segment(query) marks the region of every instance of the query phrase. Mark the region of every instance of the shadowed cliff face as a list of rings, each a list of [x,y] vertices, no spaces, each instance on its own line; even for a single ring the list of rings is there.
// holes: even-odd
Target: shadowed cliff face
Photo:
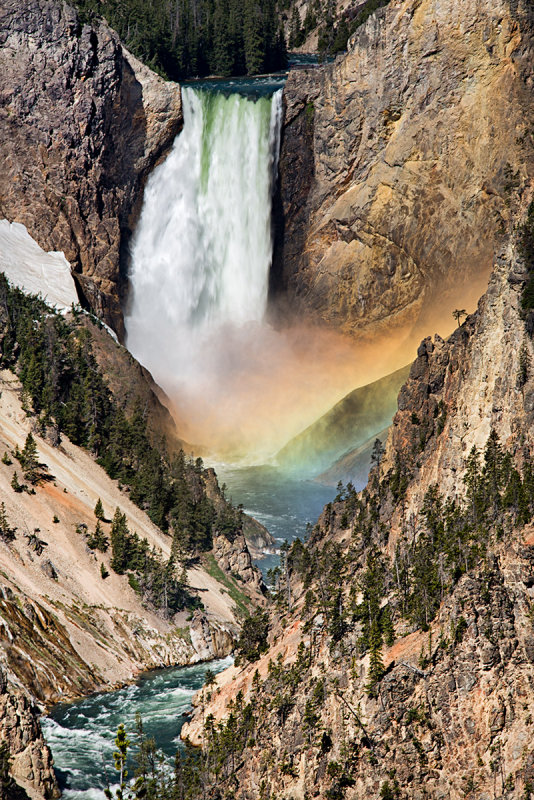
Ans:
[[[351,38],[348,54],[324,69],[292,72],[285,87],[286,116],[280,164],[279,222],[284,235],[277,240],[272,295],[331,326],[365,339],[386,333],[414,345],[430,330],[448,334],[453,307],[472,309],[486,285],[494,253],[510,215],[510,197],[531,172],[534,155],[528,121],[532,116],[532,38],[526,10],[505,1],[469,3],[398,0],[376,14]]]
[[[181,123],[181,104],[178,86],[164,83],[122,48],[115,33],[104,25],[82,27],[75,11],[66,5],[46,0],[7,0],[0,10],[0,69],[2,76],[0,91],[0,160],[3,166],[0,190],[0,217],[25,224],[33,237],[45,250],[62,250],[74,268],[80,298],[120,334],[124,334],[120,299],[128,239],[138,211],[137,204],[146,174],[173,139]]]

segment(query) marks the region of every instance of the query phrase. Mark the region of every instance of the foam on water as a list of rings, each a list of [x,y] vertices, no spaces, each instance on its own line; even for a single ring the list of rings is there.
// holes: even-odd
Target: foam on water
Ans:
[[[111,693],[92,696],[71,704],[61,704],[54,708],[50,716],[41,720],[45,736],[52,751],[58,780],[67,800],[104,800],[103,789],[117,779],[113,764],[114,739],[118,725],[123,722],[131,740],[135,742],[136,712],[141,715],[146,736],[153,736],[170,763],[174,756],[185,714],[190,710],[193,695],[202,686],[207,664],[183,668],[174,668],[148,673],[136,684]],[[231,657],[210,663],[209,668],[216,673],[233,663]],[[129,772],[133,776],[133,765]]]

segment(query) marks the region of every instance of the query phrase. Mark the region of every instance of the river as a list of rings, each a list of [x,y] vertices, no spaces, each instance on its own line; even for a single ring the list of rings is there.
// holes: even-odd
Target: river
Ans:
[[[93,695],[76,702],[57,705],[42,722],[45,737],[52,750],[57,778],[65,800],[105,800],[103,788],[116,783],[116,773],[113,766],[114,739],[118,724],[123,723],[131,740],[135,740],[136,712],[141,715],[145,734],[154,739],[170,765],[180,741],[179,735],[194,694],[203,684],[208,665],[200,664],[188,667],[155,670],[142,675],[136,683],[113,692]],[[232,663],[231,657],[211,662],[208,667],[214,672],[220,672]]]
[[[307,526],[315,524],[324,506],[334,498],[335,492],[334,488],[312,480],[301,480],[293,474],[268,465],[242,467],[218,466],[216,469],[220,485],[226,484],[226,495],[235,505],[242,504],[245,512],[251,515],[267,528],[276,540],[277,548],[286,540],[290,542],[299,537],[304,540],[307,530]],[[268,555],[256,562],[265,577],[270,568],[280,563],[277,555]]]
[[[191,83],[183,89],[184,128],[167,159],[155,169],[147,184],[141,216],[132,245],[129,303],[125,315],[128,346],[173,399],[177,419],[184,422],[184,434],[190,442],[208,442],[240,457],[256,446],[257,463],[276,452],[291,436],[314,419],[313,392],[321,382],[313,369],[317,361],[329,365],[323,370],[331,404],[352,387],[350,375],[344,379],[348,387],[336,386],[333,373],[339,373],[330,345],[319,352],[306,329],[301,336],[307,347],[271,327],[265,320],[272,249],[271,198],[276,179],[281,124],[283,76]],[[179,743],[179,734],[194,693],[203,685],[206,665],[151,672],[134,684],[112,693],[96,695],[71,704],[57,706],[42,724],[54,757],[59,783],[67,800],[104,800],[103,788],[116,780],[113,765],[114,738],[118,725],[124,722],[129,736],[134,738],[136,712],[141,715],[147,735],[152,736],[170,763]],[[268,528],[278,543],[306,535],[307,523],[313,524],[336,490],[266,466],[217,466],[219,481],[227,484],[227,495]],[[283,422],[293,409],[307,409],[309,419],[296,417],[286,431]],[[258,562],[264,573],[279,561],[275,554]],[[231,662],[227,659],[209,665],[218,672]]]

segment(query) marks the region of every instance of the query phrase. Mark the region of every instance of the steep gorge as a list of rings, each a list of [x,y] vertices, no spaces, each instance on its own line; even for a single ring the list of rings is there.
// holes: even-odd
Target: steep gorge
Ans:
[[[81,300],[122,336],[124,332],[121,305],[125,284],[128,241],[136,219],[144,180],[158,159],[168,148],[181,125],[181,104],[178,86],[164,82],[127,52],[116,35],[106,24],[82,25],[73,7],[51,0],[6,1],[0,10],[0,68],[3,76],[0,91],[0,161],[3,167],[0,194],[0,217],[25,224],[30,234],[45,250],[62,250],[72,266]]]
[[[430,323],[435,330],[437,299],[447,318],[453,305],[468,306],[481,291],[493,266],[490,285],[477,310],[448,340],[425,338],[399,398],[399,409],[379,467],[359,501],[342,493],[321,517],[306,552],[336,575],[333,605],[321,608],[322,574],[297,567],[303,553],[294,549],[277,600],[268,653],[254,664],[230,672],[187,730],[192,739],[210,744],[202,723],[209,710],[219,719],[251,698],[259,714],[236,763],[225,762],[221,793],[243,798],[362,797],[516,796],[532,792],[534,753],[530,747],[533,681],[532,588],[532,529],[505,523],[502,532],[492,529],[486,552],[448,587],[434,620],[423,626],[405,621],[395,594],[394,558],[397,550],[427,534],[423,504],[433,482],[449,500],[462,495],[470,447],[484,448],[492,428],[520,471],[532,457],[532,347],[520,310],[520,293],[529,278],[511,233],[527,203],[532,180],[531,11],[522,5],[404,0],[377,14],[352,40],[348,55],[323,71],[295,73],[288,81],[280,188],[283,240],[279,238],[271,289],[279,302],[357,337],[408,349]],[[0,200],[1,214],[23,222],[42,245],[63,248],[78,270],[79,287],[92,307],[122,333],[119,296],[121,243],[127,241],[138,190],[150,166],[169,143],[180,121],[178,95],[137,66],[134,80],[116,38],[106,27],[78,29],[74,11],[43,1],[27,18],[11,3],[6,22],[11,84],[3,110],[6,176]],[[4,645],[12,653],[10,635],[44,628],[69,641],[106,627],[106,637],[118,638],[119,657],[99,655],[109,673],[121,661],[121,680],[135,668],[177,659],[168,628],[146,638],[144,623],[109,609],[62,606],[21,590],[23,581],[13,565],[28,557],[23,539],[8,554],[13,575],[3,576]],[[386,564],[382,602],[393,609],[395,642],[383,648],[384,671],[375,693],[368,693],[369,655],[361,648],[362,621],[345,615],[341,637],[332,624],[336,606],[358,607],[372,553]],[[24,651],[10,666],[8,695],[0,681],[0,701],[18,708],[6,714],[9,741],[16,742],[19,774],[34,775],[34,785],[54,791],[49,760],[19,683],[31,684]],[[66,697],[104,685],[100,676],[65,645],[62,651],[77,687],[61,684],[62,661],[38,664],[39,682],[49,670]],[[19,88],[37,80],[33,35],[64,57],[52,83],[25,96]],[[255,581],[244,539],[231,549],[223,538],[215,542],[214,555],[229,575],[239,569]],[[18,434],[2,432],[2,446],[11,449],[30,427],[13,392],[6,387],[2,403],[10,405]],[[158,109],[145,132],[139,95],[139,85],[153,86]],[[73,510],[53,545],[59,562],[73,536]],[[43,572],[54,593],[66,590],[71,563],[65,563],[57,581]],[[202,645],[206,625],[196,620],[204,656],[225,650]],[[125,147],[115,123],[121,119],[134,139]],[[104,352],[100,364],[121,373],[122,365]],[[57,124],[66,132],[67,149],[50,130]],[[97,569],[85,549],[79,559],[88,571]],[[24,519],[31,519],[33,498],[24,496]],[[140,529],[165,542],[144,517]],[[208,474],[205,486],[217,503],[221,499]],[[125,578],[111,576],[136,604]],[[131,362],[127,371],[135,382],[141,368]],[[38,699],[48,702],[57,696],[47,687]],[[111,157],[130,150],[131,164]],[[156,404],[156,430],[166,412]],[[89,520],[96,493],[83,506]],[[131,381],[120,373],[117,394]],[[47,641],[45,657],[54,660],[54,647]],[[40,564],[28,563],[28,573],[41,573]],[[15,53],[31,53],[30,66]],[[3,466],[4,495],[11,492]],[[46,614],[59,614],[60,629]],[[81,458],[67,442],[69,458]],[[53,500],[63,510],[65,496]]]
[[[518,494],[467,509],[462,528],[455,530],[453,504],[481,503],[477,481],[489,481],[492,452],[507,452],[528,483],[534,452],[532,433],[533,349],[521,308],[521,297],[529,275],[514,237],[496,257],[488,289],[477,310],[448,340],[424,339],[399,398],[399,405],[383,457],[362,494],[342,490],[318,521],[306,548],[293,546],[271,620],[270,649],[257,662],[224,672],[210,698],[197,698],[202,710],[182,732],[210,752],[221,743],[218,721],[233,714],[239,753],[230,764],[221,759],[217,781],[233,785],[237,800],[280,796],[291,798],[432,797],[529,797],[532,791],[534,754],[531,743],[533,706],[532,547],[532,493],[526,518],[518,512]],[[441,545],[435,543],[446,518],[448,527]],[[473,446],[484,469],[476,475]],[[433,590],[430,580],[434,563],[439,563]],[[404,579],[415,593],[403,595]],[[435,610],[424,616],[429,601]],[[403,602],[414,603],[407,614]],[[240,740],[241,725],[249,726]]]

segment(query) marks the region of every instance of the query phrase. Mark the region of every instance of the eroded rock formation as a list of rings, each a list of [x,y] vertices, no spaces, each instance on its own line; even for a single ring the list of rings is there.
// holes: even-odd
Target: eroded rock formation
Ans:
[[[451,329],[451,309],[473,307],[486,286],[495,250],[499,247],[510,216],[510,198],[532,173],[533,149],[529,122],[532,115],[532,14],[525,3],[392,0],[388,7],[377,12],[351,37],[347,54],[323,69],[291,72],[284,92],[286,112],[280,163],[279,234],[273,277],[273,293],[310,316],[358,337],[373,339],[387,331],[390,343],[408,339],[412,347],[445,319],[445,328]]]
[[[271,621],[270,649],[258,662],[229,670],[182,734],[207,746],[205,718],[226,719],[231,711],[237,731],[250,701],[254,719],[253,733],[247,732],[231,778],[237,800],[278,796],[303,798],[422,797],[526,797],[531,793],[534,778],[531,727],[534,714],[533,529],[516,514],[518,499],[487,500],[486,512],[468,505],[458,546],[465,549],[455,578],[448,571],[455,557],[446,544],[439,555],[429,546],[416,579],[417,566],[408,554],[419,540],[428,544],[460,497],[473,503],[474,481],[484,480],[490,494],[491,436],[521,474],[528,476],[534,454],[532,431],[533,346],[521,307],[522,293],[529,277],[514,237],[495,259],[490,285],[477,310],[447,341],[424,339],[402,391],[384,456],[362,495],[340,496],[326,507],[313,532],[306,554],[300,546],[289,554],[291,592],[281,591]],[[402,611],[402,581],[414,583],[431,570],[434,557],[438,562],[435,610],[426,617],[417,606],[409,615]],[[363,644],[374,602],[377,609],[388,605],[396,619],[390,641],[380,644],[379,680],[372,686],[373,646]],[[485,467],[477,479],[473,466],[473,446]],[[432,517],[432,491],[443,494]],[[476,513],[487,514],[477,524]],[[454,537],[454,525],[445,534]]]
[[[144,180],[152,167],[172,141],[182,122],[179,86],[162,80],[132,57],[121,45],[116,34],[104,24],[83,25],[72,7],[54,0],[7,0],[0,9],[0,161],[2,168],[0,187],[0,217],[25,224],[32,237],[46,250],[62,250],[73,267],[81,299],[122,336],[124,331],[120,301],[128,240],[137,214]]]

